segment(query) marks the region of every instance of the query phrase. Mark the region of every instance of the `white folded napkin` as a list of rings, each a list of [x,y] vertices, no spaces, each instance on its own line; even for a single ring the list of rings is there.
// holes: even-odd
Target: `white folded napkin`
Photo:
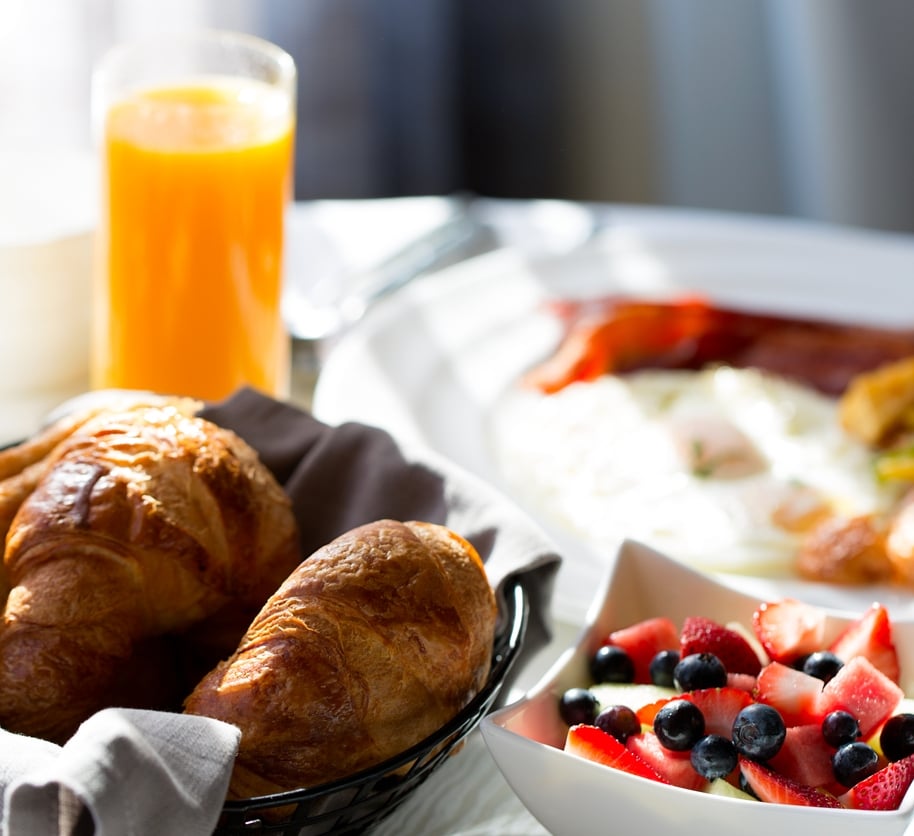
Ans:
[[[0,835],[5,836],[146,836],[192,836],[212,833],[220,815],[240,737],[237,727],[204,717],[129,709],[105,709],[88,719],[64,746],[0,730],[0,786],[5,787],[0,803]]]

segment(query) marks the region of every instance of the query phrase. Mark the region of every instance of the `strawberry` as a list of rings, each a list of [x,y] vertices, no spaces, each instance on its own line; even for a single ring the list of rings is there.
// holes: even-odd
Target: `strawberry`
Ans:
[[[824,715],[818,704],[823,685],[821,680],[778,662],[770,662],[760,673],[757,679],[755,694],[757,700],[775,707],[781,714],[787,727],[820,722]]]
[[[640,734],[631,736],[626,740],[626,745],[634,754],[647,763],[668,782],[676,786],[694,790],[703,789],[708,783],[692,766],[689,752],[674,752],[665,748],[653,732],[645,731]]]
[[[745,779],[759,799],[765,802],[818,807],[841,808],[841,802],[834,796],[797,782],[780,774],[763,764],[741,756],[739,760],[739,766]]]
[[[728,673],[757,675],[762,665],[755,651],[746,639],[736,631],[718,623],[711,619],[699,616],[690,616],[685,619],[680,635],[680,654],[682,658],[694,653],[710,653],[716,655],[723,664]]]
[[[862,780],[839,798],[846,807],[864,810],[893,810],[898,809],[914,779],[914,754],[904,759],[889,764],[874,774]]]
[[[565,750],[580,757],[636,775],[663,783],[669,783],[650,765],[614,737],[601,729],[591,725],[576,725],[570,727],[566,736]]]
[[[657,617],[644,620],[633,625],[611,632],[605,639],[603,644],[610,644],[624,648],[635,665],[635,683],[651,683],[649,668],[651,660],[660,650],[679,650],[679,632],[671,619],[663,617]]]
[[[895,682],[899,682],[900,672],[899,660],[893,638],[891,621],[886,607],[876,602],[860,618],[846,627],[828,649],[845,663],[856,656],[865,656],[878,669]]]
[[[740,710],[753,702],[752,697],[747,691],[725,687],[697,690],[684,693],[680,697],[695,704],[700,709],[705,720],[705,731],[709,734],[716,734],[729,738],[732,732],[733,722]]]
[[[821,649],[824,641],[825,615],[823,610],[795,599],[786,598],[776,602],[765,602],[753,613],[752,624],[754,632],[771,660],[788,664],[805,655]]]
[[[867,739],[895,710],[905,695],[899,686],[879,670],[864,656],[855,656],[841,668],[823,688],[816,702],[817,713],[823,717],[832,711],[840,709],[850,712],[859,722],[861,738]]]

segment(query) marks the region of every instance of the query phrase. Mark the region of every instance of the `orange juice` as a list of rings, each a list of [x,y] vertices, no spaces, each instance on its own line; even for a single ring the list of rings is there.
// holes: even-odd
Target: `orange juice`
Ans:
[[[104,190],[100,223],[92,382],[95,387],[137,388],[209,399],[223,398],[243,384],[277,396],[287,389],[289,344],[280,313],[284,213],[291,194],[293,119],[289,96],[259,81],[213,78],[184,85],[147,90],[114,104],[107,113],[104,128]]]

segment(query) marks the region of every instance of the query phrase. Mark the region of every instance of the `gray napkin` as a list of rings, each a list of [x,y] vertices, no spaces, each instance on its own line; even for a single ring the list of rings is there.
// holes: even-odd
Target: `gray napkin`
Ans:
[[[384,431],[352,422],[333,428],[301,410],[245,388],[227,400],[203,409],[202,416],[236,432],[253,446],[290,495],[301,532],[303,557],[355,526],[383,518],[424,520],[447,525],[472,542],[483,558],[491,582],[499,595],[512,577],[524,585],[530,602],[528,629],[513,675],[521,671],[523,661],[543,646],[550,637],[549,604],[559,560],[546,536],[506,499],[479,480],[428,450],[405,449]],[[64,747],[0,730],[0,836],[206,836],[216,827],[238,743],[239,730],[212,719],[160,712],[108,708],[87,720]]]
[[[106,709],[87,720],[63,747],[0,730],[0,780],[5,788],[2,799],[2,833],[11,836],[139,836],[143,834],[207,834],[214,831],[224,798],[241,733],[236,727],[209,718],[131,709]]]

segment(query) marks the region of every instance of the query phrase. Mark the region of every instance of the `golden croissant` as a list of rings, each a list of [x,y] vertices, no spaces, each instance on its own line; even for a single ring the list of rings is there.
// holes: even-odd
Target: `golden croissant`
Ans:
[[[202,672],[234,648],[253,616],[300,560],[296,527],[288,498],[254,452],[240,437],[194,415],[198,403],[153,398],[118,409],[99,409],[63,420],[25,444],[0,453],[0,528],[7,533],[3,569],[8,590],[0,633],[0,727],[60,742],[68,738],[82,720],[106,705],[133,704],[161,708],[170,699],[176,708]]]
[[[428,523],[382,520],[349,531],[307,558],[271,597],[254,620],[235,653],[206,676],[186,701],[185,710],[236,724],[243,731],[228,796],[242,798],[320,784],[374,765],[412,746],[442,726],[464,707],[485,683],[490,666],[496,616],[494,596],[478,554],[468,542],[445,527]]]

